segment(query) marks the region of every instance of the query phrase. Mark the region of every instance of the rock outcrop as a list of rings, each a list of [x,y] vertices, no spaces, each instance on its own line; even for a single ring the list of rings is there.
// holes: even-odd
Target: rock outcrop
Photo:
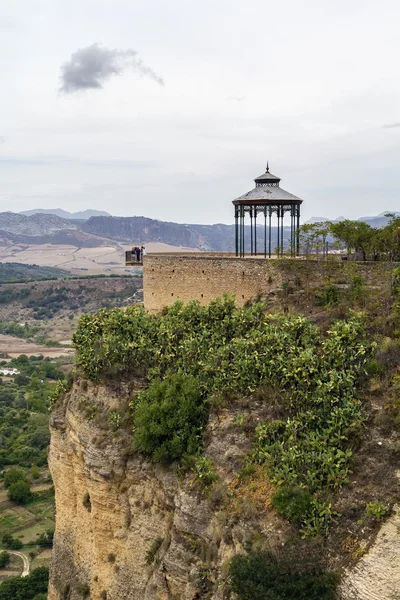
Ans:
[[[123,385],[116,389],[89,384],[84,381],[74,384],[73,388],[53,411],[51,420],[52,436],[49,461],[56,492],[57,521],[50,583],[49,600],[77,600],[87,596],[94,600],[194,600],[201,597],[219,600],[230,597],[227,581],[227,565],[231,556],[244,548],[254,534],[254,521],[257,531],[280,544],[284,537],[281,522],[272,516],[264,522],[257,509],[257,499],[238,498],[227,507],[226,498],[244,458],[252,449],[245,427],[238,430],[234,420],[239,411],[246,411],[246,419],[256,422],[264,410],[256,403],[253,409],[238,407],[220,411],[218,416],[211,419],[207,436],[207,452],[219,474],[219,481],[210,489],[203,491],[194,479],[174,469],[154,466],[133,451],[131,441],[131,425],[124,426],[124,415],[129,412],[128,401],[132,398],[134,383]]]

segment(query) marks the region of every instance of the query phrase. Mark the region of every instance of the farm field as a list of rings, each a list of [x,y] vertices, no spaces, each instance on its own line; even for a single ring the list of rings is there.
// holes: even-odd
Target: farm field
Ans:
[[[30,503],[23,505],[18,505],[8,500],[7,493],[3,483],[0,486],[0,541],[7,532],[21,542],[22,546],[19,551],[28,557],[32,569],[41,566],[48,566],[51,556],[51,548],[38,544],[38,538],[49,530],[54,530],[55,513],[53,489],[51,482],[33,484],[31,488],[34,498]],[[20,575],[22,571],[23,563],[20,557],[11,554],[10,560],[7,566],[0,570],[0,582],[9,577]],[[47,469],[43,469],[41,473],[42,482],[48,480],[49,474]],[[5,550],[4,545],[0,542],[0,550]]]
[[[27,264],[35,264],[41,266],[48,266],[61,268],[70,271],[73,275],[96,274],[124,274],[133,270],[125,266],[125,252],[133,246],[110,241],[110,245],[90,248],[80,248],[70,245],[54,245],[50,244],[32,245],[17,244],[8,246],[0,246],[0,263],[13,262]],[[196,252],[196,248],[185,248],[156,242],[145,245],[148,252]]]
[[[42,355],[45,357],[53,358],[64,357],[71,357],[71,362],[73,357],[73,349],[68,347],[61,347],[52,348],[31,342],[27,340],[19,339],[9,335],[0,334],[0,354],[6,354],[13,358],[23,354],[30,355]],[[70,340],[63,340],[66,346],[66,343],[71,343]]]

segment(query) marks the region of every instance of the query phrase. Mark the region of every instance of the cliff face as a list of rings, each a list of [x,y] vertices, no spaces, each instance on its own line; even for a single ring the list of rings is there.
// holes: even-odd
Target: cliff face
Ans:
[[[152,600],[232,600],[227,580],[228,562],[234,554],[257,548],[257,540],[267,540],[271,549],[286,546],[291,527],[270,509],[271,486],[262,471],[241,483],[237,475],[252,447],[251,435],[258,421],[267,418],[265,402],[241,400],[212,416],[206,434],[205,455],[211,459],[220,479],[212,486],[204,490],[193,476],[151,464],[133,451],[131,425],[122,416],[128,412],[128,403],[140,381],[110,386],[98,386],[79,380],[53,410],[51,422],[52,436],[49,459],[56,492],[56,531],[50,579],[49,600]],[[375,541],[357,564],[345,570],[338,596],[341,600],[396,600],[400,593],[398,566],[400,560],[399,513],[395,512],[382,526]],[[295,560],[308,553],[308,547],[296,548]],[[344,565],[339,556],[332,557],[334,569]]]
[[[253,499],[237,501],[228,509],[220,510],[220,501],[226,499],[226,493],[251,446],[245,430],[237,431],[234,424],[235,415],[243,406],[220,411],[219,416],[211,419],[207,439],[207,455],[211,457],[220,477],[220,483],[209,493],[203,492],[193,480],[172,470],[154,466],[132,451],[129,427],[113,427],[107,415],[126,412],[128,400],[132,397],[132,384],[112,389],[80,382],[76,384],[52,413],[52,438],[49,461],[56,492],[57,523],[50,583],[49,600],[77,600],[83,598],[114,600],[194,600],[198,598],[222,599],[230,597],[226,581],[228,559],[244,547],[256,529],[278,544],[283,533],[282,522],[272,518],[265,522],[258,515],[258,510],[266,501],[265,491],[258,499],[255,485]],[[246,407],[248,421],[262,417],[262,407],[256,403],[251,410]]]

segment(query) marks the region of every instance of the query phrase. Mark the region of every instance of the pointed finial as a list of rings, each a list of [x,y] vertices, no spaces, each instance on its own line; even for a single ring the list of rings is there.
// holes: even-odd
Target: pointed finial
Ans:
[[[268,174],[269,170],[269,164],[267,161],[267,166],[266,171]]]

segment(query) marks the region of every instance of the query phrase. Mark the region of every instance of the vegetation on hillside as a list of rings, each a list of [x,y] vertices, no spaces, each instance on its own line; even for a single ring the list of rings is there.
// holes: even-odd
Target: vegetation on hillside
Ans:
[[[12,283],[54,279],[61,279],[70,275],[70,272],[54,267],[50,267],[27,264],[24,264],[8,262],[9,263],[0,263],[0,283]]]
[[[400,217],[388,212],[386,216],[391,218],[385,227],[373,227],[364,221],[354,221],[347,219],[333,223],[328,221],[301,225],[300,234],[303,250],[306,254],[310,252],[325,253],[327,239],[330,245],[336,248],[346,250],[349,256],[353,253],[357,253],[360,260],[385,260],[398,261],[400,257]]]
[[[149,389],[133,399],[135,436],[137,447],[158,460],[178,459],[193,451],[193,443],[182,442],[191,436],[198,439],[203,417],[199,416],[222,396],[247,395],[266,385],[279,393],[281,417],[259,424],[254,458],[264,465],[272,481],[277,485],[307,490],[310,500],[299,521],[306,536],[326,529],[332,514],[330,506],[324,502],[323,491],[328,488],[336,488],[347,482],[352,462],[352,444],[361,433],[364,420],[361,400],[357,397],[365,366],[371,356],[373,345],[367,341],[361,317],[355,314],[345,321],[339,320],[325,333],[302,316],[286,317],[265,314],[262,302],[238,309],[232,299],[226,298],[202,307],[196,302],[174,304],[161,315],[150,315],[140,308],[104,311],[82,318],[74,339],[77,350],[77,363],[86,375],[93,380],[118,376],[142,375],[150,384]],[[192,388],[196,379],[199,391],[175,405],[175,415],[173,409],[173,386],[177,384],[176,373],[180,377],[178,386]],[[179,437],[180,407],[187,425],[180,444],[176,443],[174,436]],[[165,450],[168,445],[173,445],[173,451]],[[188,408],[193,419],[188,418]]]
[[[0,600],[44,600],[47,598],[48,582],[48,569],[44,567],[40,567],[31,572],[26,578],[16,577],[12,577],[0,584]]]

